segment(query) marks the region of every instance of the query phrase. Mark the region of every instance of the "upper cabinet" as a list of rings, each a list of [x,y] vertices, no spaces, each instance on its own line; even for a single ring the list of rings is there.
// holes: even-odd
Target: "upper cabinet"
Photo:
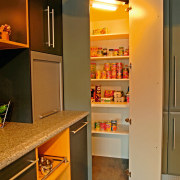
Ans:
[[[42,52],[52,54],[58,55],[62,55],[62,0],[56,0],[52,1],[48,0],[16,0],[12,2],[8,1],[1,2],[0,13],[0,17],[2,17],[0,20],[0,26],[7,24],[11,26],[11,32],[8,39],[1,38],[1,33],[2,29],[0,29],[0,50],[5,49],[31,48],[30,50]],[[11,6],[9,5],[11,2]]]
[[[29,18],[30,26],[30,46],[31,50],[36,51],[53,54],[60,55],[62,55],[62,5],[61,0],[56,0],[52,1],[48,0],[29,0],[29,10],[30,14]]]
[[[7,35],[5,33],[9,34],[5,31],[5,30],[1,33],[2,29],[0,29],[0,37],[1,37],[3,32],[4,33],[5,35],[3,39],[0,38],[0,49],[0,50],[4,49],[8,49],[25,48],[29,47],[29,32],[28,25],[29,27],[28,20],[28,1],[26,0],[17,0],[13,1],[7,0],[1,2],[0,11],[0,26],[3,25],[7,24],[10,25],[11,29],[11,33],[8,33],[11,35]],[[9,40],[8,38],[7,36],[9,36]]]

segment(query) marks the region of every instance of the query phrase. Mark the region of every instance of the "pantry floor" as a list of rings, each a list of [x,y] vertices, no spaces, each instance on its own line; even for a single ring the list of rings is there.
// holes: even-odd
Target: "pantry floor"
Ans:
[[[127,159],[111,158],[107,157],[93,156],[92,158],[93,170],[92,168],[93,174],[93,180],[128,180],[127,174],[126,176],[124,172],[129,166],[129,160]]]

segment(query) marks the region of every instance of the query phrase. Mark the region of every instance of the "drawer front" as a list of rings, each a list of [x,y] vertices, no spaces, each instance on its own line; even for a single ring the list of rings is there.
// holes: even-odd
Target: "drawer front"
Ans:
[[[34,150],[30,152],[14,162],[0,171],[0,179],[3,180],[8,180],[14,176],[28,166],[33,162],[28,161],[30,160],[34,161],[36,160],[35,155],[35,150]],[[36,178],[36,164],[35,164],[32,166],[23,173],[18,177],[15,179],[26,180],[35,180]]]
[[[48,115],[53,114],[54,112],[62,110],[62,87],[61,83],[62,83],[61,61],[61,57],[53,55],[35,52],[33,52],[31,57],[32,61],[32,92],[33,112],[33,116],[35,120],[45,117]]]
[[[85,123],[87,120],[87,118],[85,118],[83,119],[72,126],[70,128],[70,148],[71,166],[71,179],[74,180],[78,180],[83,179],[81,180],[86,180],[88,179],[87,162],[87,127],[88,126],[84,126],[84,121]],[[85,127],[81,128],[83,126]]]

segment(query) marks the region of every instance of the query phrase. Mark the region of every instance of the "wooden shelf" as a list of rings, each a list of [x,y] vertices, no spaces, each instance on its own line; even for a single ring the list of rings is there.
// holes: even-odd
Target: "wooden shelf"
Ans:
[[[105,56],[101,57],[91,57],[90,59],[91,61],[100,60],[125,60],[129,59],[129,56]]]
[[[92,104],[91,102],[91,107],[105,107],[120,108],[128,108],[129,107],[129,103],[125,102],[118,103],[112,102],[107,103],[97,102],[93,102]]]
[[[16,49],[23,48],[27,48],[30,47],[26,44],[19,43],[11,41],[8,41],[0,39],[0,50],[9,49]]]
[[[102,34],[98,35],[91,35],[90,38],[92,41],[99,40],[106,40],[121,39],[128,39],[129,38],[129,34]]]
[[[125,81],[129,81],[129,79],[91,79],[91,82],[100,82],[98,81],[107,82],[118,82]]]
[[[117,131],[98,131],[93,128],[92,130],[92,134],[97,134],[112,135],[128,135],[129,133],[129,126],[125,125],[119,125],[117,129]]]

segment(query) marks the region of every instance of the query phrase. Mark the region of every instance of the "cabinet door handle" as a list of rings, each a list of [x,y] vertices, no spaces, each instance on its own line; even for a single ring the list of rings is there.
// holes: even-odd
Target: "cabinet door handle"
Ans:
[[[48,42],[45,43],[50,47],[51,45],[50,41],[51,43],[50,34],[50,7],[48,6],[46,7],[48,8],[43,11],[47,12],[47,16],[48,28]]]
[[[30,164],[19,172],[11,178],[8,180],[14,180],[26,171],[39,161],[39,159],[36,160],[32,161],[34,160],[30,160],[28,161],[32,163]]]
[[[176,132],[176,128],[175,130],[176,127],[176,123],[175,125],[176,122],[176,119],[174,117],[173,120],[173,150],[175,150],[176,146],[176,134],[175,136]]]
[[[174,56],[174,107],[176,107],[177,102],[176,104],[177,90],[177,82],[176,84],[177,78],[177,74],[176,70],[177,60],[176,56]]]
[[[41,115],[38,117],[41,119],[49,116],[58,112],[59,111],[55,109],[55,110],[52,111]]]
[[[52,15],[52,35],[53,41],[52,46],[54,49],[55,45],[55,36],[54,38],[55,34],[54,19],[54,10],[53,8],[51,13]]]
[[[90,122],[82,122],[85,124],[81,126],[81,127],[74,131],[70,131],[75,134],[78,132]]]

